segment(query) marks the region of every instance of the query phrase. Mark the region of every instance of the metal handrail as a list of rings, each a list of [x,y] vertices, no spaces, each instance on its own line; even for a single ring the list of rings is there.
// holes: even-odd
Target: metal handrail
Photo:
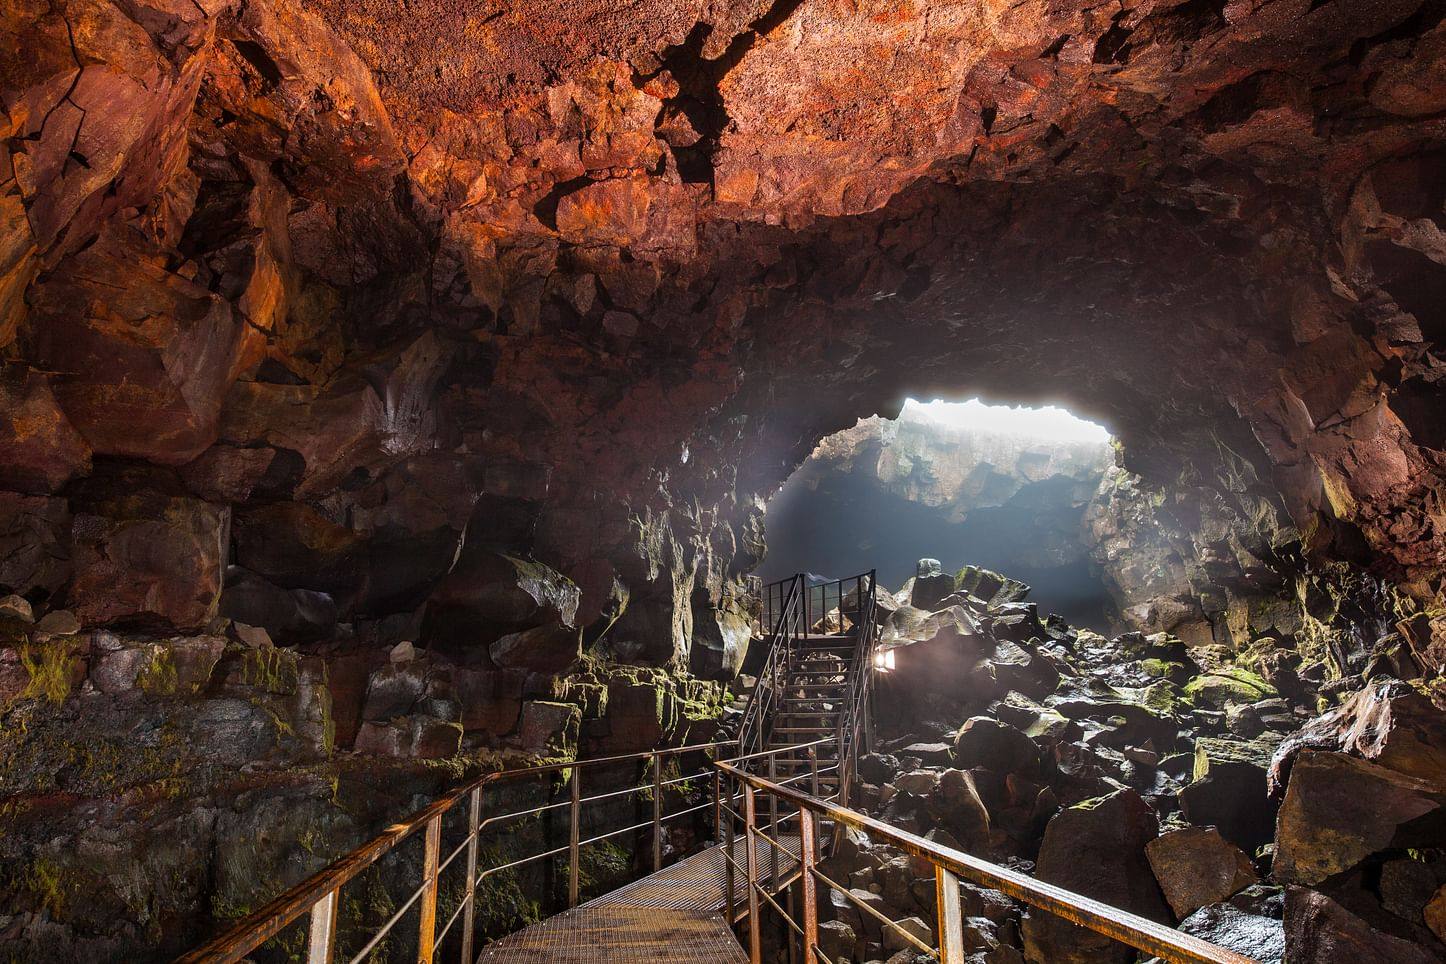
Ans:
[[[474,778],[385,830],[253,912],[216,937],[176,959],[177,964],[234,964],[305,914],[310,913],[307,964],[329,964],[334,954],[340,889],[419,830],[426,832],[422,882],[352,960],[361,960],[409,909],[421,901],[417,960],[428,964],[456,919],[455,913],[439,936],[435,931],[438,876],[465,849],[468,856],[462,960],[470,961],[475,936],[475,887],[491,873],[569,852],[569,902],[575,906],[578,895],[578,849],[599,840],[653,826],[654,870],[661,867],[661,826],[668,821],[702,809],[695,807],[668,815],[661,812],[661,787],[682,781],[660,779],[663,758],[736,747],[735,741],[719,741],[493,772]],[[483,830],[498,822],[543,813],[563,805],[571,809],[570,843],[494,868],[477,872],[478,847]],[[553,774],[571,770],[572,795],[566,802],[481,818],[481,792],[492,785]],[[583,804],[645,790],[654,793],[653,820],[585,839],[579,836],[579,816]],[[652,780],[627,789],[583,797],[580,792],[583,770],[651,759]],[[464,798],[469,800],[468,835],[445,859],[441,859],[441,820]],[[797,746],[729,756],[732,763],[744,763],[805,747],[809,748],[833,742],[828,738]],[[713,772],[704,768],[692,777]]]
[[[807,598],[804,574],[797,574],[787,579],[780,580],[765,587],[765,621],[776,588],[780,601],[772,625],[768,627],[768,651],[739,726],[738,739],[740,753],[747,753],[762,748],[766,743],[771,711],[777,702],[789,649],[804,627]]]
[[[721,760],[711,764],[717,771],[742,783],[745,796],[745,832],[749,857],[747,869],[750,919],[750,955],[753,962],[762,960],[756,892],[761,889],[752,844],[758,833],[754,794],[760,791],[811,813],[801,824],[801,853],[804,920],[802,924],[804,964],[816,964],[817,924],[816,882],[822,880],[826,886],[839,886],[816,870],[819,849],[814,819],[827,819],[837,827],[850,827],[887,842],[935,866],[939,914],[939,957],[942,964],[960,964],[964,959],[963,925],[959,881],[967,879],[1138,949],[1176,964],[1260,964],[1254,959],[1129,912],[920,837],[859,812],[756,776]]]

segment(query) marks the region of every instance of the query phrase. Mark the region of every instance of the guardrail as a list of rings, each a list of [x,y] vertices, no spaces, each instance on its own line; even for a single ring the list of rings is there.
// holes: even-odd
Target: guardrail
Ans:
[[[687,775],[663,779],[664,762],[677,756],[733,751],[729,763],[747,764],[799,748],[791,747],[740,755],[729,740],[489,773],[467,782],[416,813],[390,827],[241,920],[220,935],[177,959],[177,964],[232,964],[241,960],[303,916],[310,914],[305,957],[307,964],[333,964],[336,945],[342,887],[415,834],[424,833],[420,883],[393,914],[349,960],[349,964],[364,961],[414,906],[418,908],[417,936],[418,962],[431,964],[451,929],[462,920],[459,961],[471,964],[476,940],[476,895],[479,884],[492,875],[565,854],[568,858],[568,904],[575,907],[579,898],[579,849],[606,839],[651,828],[652,867],[655,871],[663,866],[663,827],[667,822],[714,807],[717,824],[716,772],[707,764]],[[556,811],[567,808],[570,828],[568,845],[546,849],[478,872],[478,857],[482,835],[507,823]],[[568,800],[483,817],[482,791],[497,785],[564,773],[570,788]],[[652,820],[581,838],[581,817],[584,805],[651,793]],[[581,794],[586,770],[648,761],[651,781],[586,797]],[[463,899],[439,933],[437,926],[437,905],[441,876],[461,857],[466,868]],[[715,782],[715,800],[669,813],[664,812],[663,790],[701,777]],[[467,804],[467,833],[448,854],[442,854],[443,818],[465,800]],[[829,738],[806,746],[830,743]]]
[[[712,765],[742,788],[743,812],[738,814],[720,798],[719,806],[744,823],[745,862],[738,867],[730,846],[723,854],[731,869],[744,874],[747,887],[749,951],[752,964],[760,964],[763,955],[760,912],[764,902],[775,912],[802,946],[802,964],[834,964],[818,945],[818,884],[841,894],[863,914],[899,935],[908,945],[923,953],[937,956],[941,964],[961,964],[965,959],[960,881],[967,879],[1163,959],[1180,964],[1259,964],[1254,959],[1128,912],[928,840],[832,802],[749,773],[723,760]],[[936,945],[932,946],[882,913],[854,897],[844,884],[834,881],[817,869],[821,855],[819,824],[830,822],[835,831],[850,827],[929,862],[935,868],[937,904]],[[756,840],[764,838],[775,852],[781,845],[776,827],[791,820],[798,824],[799,853],[781,848],[798,862],[803,920],[795,920],[760,883]],[[757,796],[761,792],[769,797],[772,835],[760,826]],[[793,805],[793,813],[779,820],[777,802]],[[738,795],[730,789],[726,799],[736,801]]]

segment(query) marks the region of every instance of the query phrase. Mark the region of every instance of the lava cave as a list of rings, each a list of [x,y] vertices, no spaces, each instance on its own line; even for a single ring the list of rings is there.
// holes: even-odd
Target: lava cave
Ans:
[[[493,959],[577,905],[726,848],[718,761],[688,747],[758,745],[771,764],[727,777],[739,785],[803,763],[797,731],[832,733],[839,804],[949,851],[1126,911],[1151,938],[1126,943],[839,823],[797,882],[769,881],[814,936],[797,947],[781,920],[687,919],[742,960],[914,963],[929,940],[950,964],[1127,964],[1178,938],[1248,960],[1312,964],[1446,961],[1446,0],[1026,0],[1013,4],[943,0],[518,0],[14,0],[0,13],[0,733],[0,960],[37,961],[427,959],[432,914],[439,960]],[[920,427],[906,399],[1058,406],[1109,429],[1109,443],[1048,446]],[[462,803],[402,845],[347,865],[346,886],[291,910],[242,954],[205,953],[391,827],[442,798]],[[478,851],[450,848],[480,804],[482,786],[527,819]],[[487,860],[504,870],[463,883],[439,877],[438,846],[453,872]],[[361,948],[412,896],[420,922]],[[519,768],[547,776],[527,793],[496,776]],[[606,803],[571,822],[580,783]],[[843,695],[810,697],[809,671]]]

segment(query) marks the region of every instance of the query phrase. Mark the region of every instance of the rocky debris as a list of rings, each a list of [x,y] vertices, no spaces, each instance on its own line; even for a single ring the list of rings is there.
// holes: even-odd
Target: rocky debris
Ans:
[[[894,640],[897,670],[880,678],[879,752],[860,759],[861,803],[882,819],[920,834],[946,834],[969,852],[1030,868],[1039,876],[1149,915],[1263,961],[1295,959],[1318,938],[1285,925],[1282,883],[1308,884],[1364,925],[1429,948],[1431,903],[1446,880],[1439,785],[1414,774],[1432,774],[1439,746],[1429,687],[1377,679],[1315,720],[1292,690],[1265,696],[1229,648],[1191,645],[1167,633],[1126,633],[1112,640],[1030,613],[1040,628],[1020,641],[1017,603],[955,591],[936,609],[893,624],[921,638]],[[1042,914],[1030,913],[1018,931],[1000,930],[978,946],[1042,960],[1128,960],[1128,952]],[[894,920],[930,912],[899,879],[890,852],[852,841],[835,855],[853,888],[875,893]],[[883,952],[841,907],[865,958]],[[967,576],[976,587],[1005,586],[1004,578],[975,570]],[[1287,782],[1275,797],[1268,792],[1267,773]],[[1036,661],[1050,672],[1022,672]]]

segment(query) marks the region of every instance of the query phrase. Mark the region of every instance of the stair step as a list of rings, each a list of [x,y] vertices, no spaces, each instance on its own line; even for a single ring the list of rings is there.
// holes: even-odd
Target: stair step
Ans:
[[[791,727],[773,727],[773,733],[831,733],[838,728],[834,725],[823,725],[819,726]]]

